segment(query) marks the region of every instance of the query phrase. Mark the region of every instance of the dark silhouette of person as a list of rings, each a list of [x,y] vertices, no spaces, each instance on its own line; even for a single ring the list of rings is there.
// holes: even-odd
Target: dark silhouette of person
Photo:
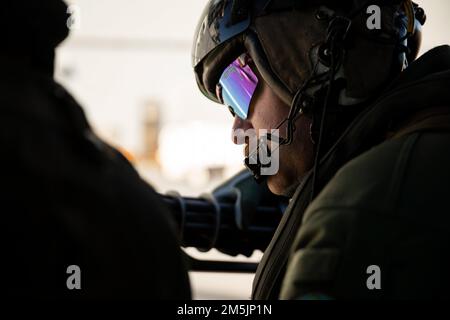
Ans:
[[[60,0],[13,0],[3,2],[0,11],[0,135],[1,157],[0,209],[2,220],[2,288],[9,298],[79,299],[113,298],[166,299],[190,299],[190,288],[184,260],[170,215],[153,189],[143,181],[127,160],[116,150],[99,139],[92,130],[81,108],[68,92],[53,79],[54,48],[67,37],[67,5]]]

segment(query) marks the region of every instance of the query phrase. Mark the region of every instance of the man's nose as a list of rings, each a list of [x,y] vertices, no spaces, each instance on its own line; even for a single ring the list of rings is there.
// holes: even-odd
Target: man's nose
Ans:
[[[246,131],[252,128],[250,121],[241,119],[237,116],[235,116],[234,120],[231,134],[231,138],[234,144],[240,145],[245,143],[245,131]]]

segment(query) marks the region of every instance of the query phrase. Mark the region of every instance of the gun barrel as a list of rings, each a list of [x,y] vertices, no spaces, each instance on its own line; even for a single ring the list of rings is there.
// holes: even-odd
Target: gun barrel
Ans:
[[[194,247],[202,251],[207,251],[212,248],[216,248],[224,252],[230,252],[234,254],[243,254],[249,256],[255,250],[265,250],[269,243],[279,223],[282,213],[280,208],[275,207],[263,206],[257,207],[255,215],[257,218],[254,222],[243,228],[239,226],[237,215],[238,208],[231,202],[222,202],[216,203],[207,199],[169,195],[162,195],[164,201],[171,211],[178,225],[179,232],[182,246],[187,247]]]

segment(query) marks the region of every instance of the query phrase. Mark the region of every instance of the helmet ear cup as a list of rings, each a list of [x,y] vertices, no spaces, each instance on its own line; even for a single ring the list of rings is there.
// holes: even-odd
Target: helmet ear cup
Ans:
[[[414,61],[418,54],[420,48],[421,30],[415,12],[417,6],[410,0],[401,0],[395,14],[395,20],[394,25],[396,29],[393,34],[395,35],[394,41],[396,42],[396,49],[394,53],[394,64],[391,66],[394,73],[400,72],[407,68],[410,63]]]
[[[406,58],[408,62],[409,63],[413,62],[417,57],[419,53],[422,41],[422,34],[421,25],[417,20],[414,32],[408,39],[407,48],[408,46],[408,51],[406,54]]]
[[[416,59],[418,55],[421,46],[422,40],[422,27],[426,21],[426,14],[423,8],[419,7],[417,4],[413,3],[414,13],[415,24],[413,33],[408,40],[408,48],[407,59],[409,64]]]
[[[409,22],[414,25],[412,33],[409,29],[409,35],[407,41],[407,47],[408,49],[406,53],[406,59],[408,64],[414,61],[417,57],[420,50],[422,39],[422,25],[424,25],[426,21],[426,15],[424,10],[415,3],[411,1],[405,1],[405,6],[409,4],[411,7],[410,13],[407,16],[409,21],[413,20],[413,22]]]

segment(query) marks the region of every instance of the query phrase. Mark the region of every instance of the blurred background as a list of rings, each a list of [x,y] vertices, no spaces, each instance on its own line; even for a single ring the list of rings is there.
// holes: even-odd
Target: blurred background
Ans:
[[[242,148],[232,144],[231,137],[232,118],[226,108],[216,105],[203,97],[197,88],[191,66],[191,43],[197,22],[207,0],[175,0],[169,1],[147,0],[65,0],[71,7],[73,22],[71,35],[57,51],[56,77],[75,97],[84,108],[88,118],[98,135],[122,151],[137,168],[142,176],[159,192],[163,193],[174,189],[187,196],[196,196],[210,190],[242,168]],[[190,273],[194,296],[198,299],[249,299],[253,274]],[[437,45],[450,43],[450,0],[422,0],[417,1],[426,11],[428,19],[424,29],[422,53]],[[245,260],[258,261],[262,253],[256,253],[249,259],[242,257],[232,258],[216,252],[200,253],[193,249],[187,249],[190,254],[203,259]]]

